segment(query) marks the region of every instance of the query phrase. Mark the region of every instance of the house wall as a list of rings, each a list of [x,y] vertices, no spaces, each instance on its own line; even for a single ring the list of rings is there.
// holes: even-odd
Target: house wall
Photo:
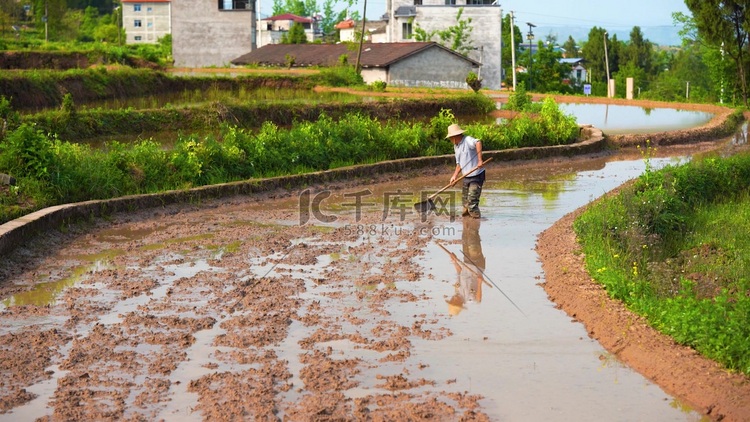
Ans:
[[[472,71],[476,72],[471,63],[438,47],[433,47],[393,64],[389,68],[387,82],[389,86],[451,88],[465,89],[469,88],[465,81],[467,74]]]
[[[122,25],[125,31],[125,44],[153,43],[157,43],[158,39],[163,37],[171,32],[171,20],[170,16],[171,6],[170,2],[122,2]]]
[[[492,89],[501,89],[501,74],[500,70],[502,10],[499,5],[466,5],[466,0],[456,0],[457,5],[445,5],[445,0],[423,0],[423,5],[414,5],[414,0],[387,0],[387,13],[391,16],[387,32],[391,42],[413,41],[413,37],[404,39],[403,26],[410,21],[412,17],[395,17],[395,11],[401,6],[412,6],[416,8],[416,14],[413,18],[412,25],[412,30],[418,26],[428,32],[435,30],[443,30],[459,23],[456,19],[459,9],[463,7],[462,20],[471,19],[470,45],[475,49],[467,56],[483,64],[480,76],[483,80],[483,86]],[[509,63],[504,66],[509,67]]]
[[[387,83],[388,77],[388,73],[386,69],[380,68],[374,68],[370,69],[361,69],[361,75],[365,83],[369,84],[376,81],[386,81]]]
[[[228,66],[230,61],[255,49],[256,45],[255,35],[256,17],[254,8],[237,10],[219,10],[217,1],[191,0],[181,0],[173,2],[172,9],[173,56],[176,67],[188,67]],[[248,3],[254,7],[255,1]]]
[[[293,21],[283,20],[274,21],[265,19],[267,20],[261,20],[258,29],[258,37],[257,48],[270,44],[277,44],[281,43],[282,37],[287,34],[293,23]],[[307,40],[311,43],[316,41],[317,37],[316,36],[314,24],[308,23],[302,23],[306,36]]]

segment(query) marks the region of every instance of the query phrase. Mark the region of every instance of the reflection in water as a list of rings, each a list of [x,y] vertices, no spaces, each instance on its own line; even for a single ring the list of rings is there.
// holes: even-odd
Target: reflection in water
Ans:
[[[678,130],[696,127],[708,123],[715,114],[708,112],[667,108],[643,108],[638,106],[622,105],[575,103],[561,103],[560,108],[566,114],[574,116],[579,124],[590,124],[600,129],[606,134],[626,134],[649,133]]]
[[[447,301],[449,313],[454,316],[459,314],[464,309],[467,302],[481,303],[482,297],[482,284],[486,282],[483,277],[486,261],[483,253],[479,233],[480,219],[467,218],[463,220],[462,251],[463,259],[459,259],[456,255],[439,244],[449,255],[456,270],[457,278],[455,294]]]
[[[748,145],[748,123],[746,122],[736,131],[732,141],[732,145]]]

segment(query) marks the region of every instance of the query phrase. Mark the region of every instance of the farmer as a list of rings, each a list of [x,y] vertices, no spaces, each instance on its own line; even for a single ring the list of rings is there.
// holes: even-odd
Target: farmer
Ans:
[[[448,133],[446,138],[451,140],[454,146],[454,150],[457,164],[454,172],[450,180],[451,185],[459,177],[461,173],[465,173],[483,164],[481,140],[465,135],[463,131],[458,124],[451,124],[448,128]],[[463,180],[462,196],[463,206],[463,216],[470,216],[474,218],[481,218],[479,203],[483,184],[485,180],[485,168],[480,168],[467,175]]]

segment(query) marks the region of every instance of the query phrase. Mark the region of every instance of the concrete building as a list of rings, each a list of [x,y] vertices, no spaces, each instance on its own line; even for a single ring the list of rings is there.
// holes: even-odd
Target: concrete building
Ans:
[[[387,38],[389,42],[407,42],[413,40],[414,30],[418,27],[428,32],[438,30],[443,30],[458,24],[457,17],[459,10],[463,7],[462,20],[472,19],[469,25],[472,29],[469,44],[473,49],[467,56],[482,64],[480,76],[483,80],[483,86],[492,89],[500,89],[502,80],[501,73],[501,42],[502,10],[499,3],[495,0],[387,0],[386,5],[386,14],[388,18]]]
[[[233,59],[256,48],[256,27],[255,0],[221,0],[215,1],[193,0],[181,0],[171,3],[174,66],[182,67],[228,66]]]
[[[387,22],[383,21],[365,21],[365,42],[380,43],[388,42],[387,37]],[[351,19],[347,19],[340,22],[334,27],[339,31],[339,38],[341,42],[357,42],[360,40],[356,36],[362,29],[362,22],[360,21],[356,22]]]
[[[317,20],[313,18],[303,17],[288,13],[284,14],[278,15],[260,20],[258,31],[259,34],[257,46],[260,47],[269,44],[276,44],[281,43],[282,38],[290,29],[292,25],[296,23],[302,25],[306,35],[308,42],[314,42],[322,36]]]
[[[151,43],[155,43],[164,36],[171,33],[171,0],[122,0],[122,26],[126,33],[125,44]]]
[[[405,42],[403,43],[364,43],[360,59],[361,74],[365,82],[384,81],[390,86],[450,88],[469,89],[465,79],[469,72],[478,73],[479,63],[457,53],[434,42]],[[233,60],[232,65],[288,66],[288,58],[294,58],[293,67],[318,66],[335,66],[339,64],[342,56],[346,55],[348,64],[356,64],[357,52],[344,43],[338,44],[269,44]]]

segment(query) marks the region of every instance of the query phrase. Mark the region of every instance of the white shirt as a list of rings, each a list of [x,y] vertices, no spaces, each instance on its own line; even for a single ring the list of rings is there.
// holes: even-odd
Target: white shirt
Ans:
[[[476,144],[481,141],[468,135],[464,135],[461,141],[456,145],[454,145],[454,150],[457,164],[461,169],[463,174],[467,176],[471,176],[469,175],[465,173],[478,166],[478,154],[476,148]],[[471,174],[472,176],[476,176],[485,171],[484,168],[481,168]]]

